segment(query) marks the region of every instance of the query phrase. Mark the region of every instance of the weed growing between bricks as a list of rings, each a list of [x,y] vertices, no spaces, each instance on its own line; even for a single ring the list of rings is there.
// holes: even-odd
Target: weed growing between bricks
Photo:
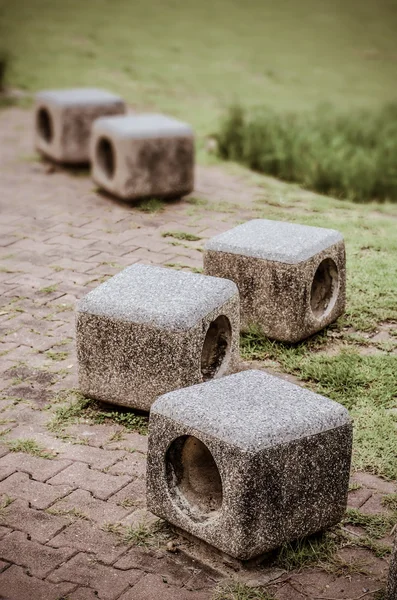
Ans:
[[[136,208],[141,211],[147,213],[154,214],[163,211],[165,207],[165,203],[163,200],[155,198],[148,198],[150,199],[145,199],[141,201],[136,204]]]
[[[140,523],[138,526],[125,526],[120,523],[107,523],[102,526],[103,530],[117,535],[122,543],[130,545],[138,546],[147,548],[152,547],[159,547],[163,546],[173,538],[175,537],[170,526],[164,521],[158,520],[153,524]]]
[[[347,511],[344,523],[362,527],[369,538],[375,539],[379,539],[383,537],[387,534],[390,534],[397,522],[397,509],[391,515],[373,514],[366,514],[362,513],[356,509],[350,508]]]
[[[344,539],[343,534],[335,529],[335,530],[285,543],[277,553],[274,564],[288,571],[302,568],[317,564],[323,565],[330,562],[338,549],[342,546]]]
[[[275,600],[275,597],[267,592],[241,583],[229,582],[219,585],[214,592],[212,600]]]
[[[63,509],[50,508],[46,509],[47,514],[58,516],[64,516],[69,518],[71,522],[75,522],[77,520],[85,520],[90,521],[89,517],[83,512],[78,509],[74,508],[70,509]]]
[[[52,459],[56,456],[54,453],[47,450],[34,439],[24,438],[26,439],[15,439],[5,442],[11,452],[21,452],[25,453],[41,458]]]
[[[202,239],[202,238],[196,235],[188,233],[181,231],[168,231],[162,233],[162,237],[171,237],[178,240],[194,241],[198,241]]]
[[[66,430],[68,426],[82,422],[94,424],[115,424],[123,426],[127,431],[136,431],[143,435],[147,435],[148,420],[147,416],[137,414],[130,409],[108,405],[85,397],[77,390],[66,390],[59,393],[55,401],[63,404],[55,408],[52,418],[46,426],[52,432],[61,437],[67,437]]]
[[[6,510],[9,505],[14,501],[14,499],[9,497],[10,496],[5,495],[1,501],[0,504],[0,524],[2,520],[2,519],[6,513]]]
[[[186,269],[192,272],[197,273],[203,273],[203,268],[199,267],[191,267],[187,265],[185,265],[181,263],[164,263],[164,267],[172,268],[176,270],[181,270]]]
[[[391,510],[396,512],[397,515],[397,494],[387,494],[389,495],[384,496],[382,500],[382,505]]]

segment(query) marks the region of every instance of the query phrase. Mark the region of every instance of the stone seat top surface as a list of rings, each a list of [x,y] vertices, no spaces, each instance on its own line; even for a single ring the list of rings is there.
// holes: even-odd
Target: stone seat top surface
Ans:
[[[278,221],[259,219],[247,222],[210,239],[206,244],[205,248],[209,250],[242,255],[250,257],[291,264],[295,264],[306,260],[338,242],[343,240],[342,234],[335,230]]]
[[[125,269],[92,291],[79,302],[78,311],[129,322],[151,324],[162,328],[189,329],[212,311],[218,308],[238,293],[237,286],[229,280],[194,273],[178,271],[166,268],[137,264]]]
[[[270,447],[281,445],[299,439],[315,435],[335,428],[350,423],[349,413],[342,405],[317,394],[259,370],[250,370],[171,392],[159,397],[152,406],[152,414],[157,413],[189,427],[247,451],[257,452]]]
[[[70,89],[63,89],[45,90],[37,93],[36,98],[38,101],[49,102],[53,104],[66,105],[83,105],[81,104],[98,105],[104,104],[114,101],[112,102],[122,101],[122,98],[112,93],[105,90],[93,88],[74,88]]]
[[[159,114],[155,114],[145,113],[146,114],[125,115],[121,115],[99,118],[94,125],[95,130],[115,136],[119,138],[123,137],[140,139],[147,138],[170,137],[178,137],[193,136],[193,129],[187,124],[171,117]]]

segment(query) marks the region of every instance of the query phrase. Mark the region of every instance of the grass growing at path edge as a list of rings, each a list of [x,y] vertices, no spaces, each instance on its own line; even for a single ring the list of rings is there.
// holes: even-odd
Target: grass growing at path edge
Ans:
[[[242,583],[232,582],[219,584],[216,588],[212,597],[212,600],[274,600],[274,596],[265,591],[251,587]]]
[[[220,157],[243,163],[250,168],[281,179],[302,184],[305,188],[340,198],[347,198],[354,201],[386,200],[397,201],[397,102],[375,110],[354,110],[349,113],[340,113],[330,106],[324,105],[309,113],[292,113],[280,114],[267,107],[250,111],[239,106],[230,107],[217,136]]]
[[[82,422],[88,422],[92,424],[103,424],[107,423],[120,425],[129,431],[137,431],[142,434],[147,434],[147,429],[148,417],[136,414],[127,408],[110,406],[85,397],[77,390],[68,390],[59,394],[57,401],[63,402],[60,406],[56,407],[53,413],[52,417],[47,426],[50,431],[62,437],[66,435],[65,431],[68,426]]]

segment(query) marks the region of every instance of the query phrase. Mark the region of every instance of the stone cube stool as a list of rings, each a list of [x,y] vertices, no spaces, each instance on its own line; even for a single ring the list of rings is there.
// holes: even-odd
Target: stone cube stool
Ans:
[[[391,556],[389,576],[387,589],[386,600],[397,600],[397,535],[394,542],[394,549]]]
[[[259,325],[267,337],[286,342],[296,342],[308,337],[333,322],[345,311],[345,248],[342,235],[334,230],[276,221],[258,219],[247,222],[209,240],[205,246],[204,269],[206,274],[229,279],[236,283],[240,291],[241,325],[245,328],[253,324]]]
[[[117,96],[104,90],[88,88],[41,91],[36,95],[35,118],[35,147],[41,153],[52,159],[61,163],[78,164],[89,162],[89,143],[93,121],[99,117],[124,114],[126,110],[125,102]]]
[[[131,116],[104,118],[97,121],[94,126],[91,147],[92,176],[95,182],[105,190],[123,199],[134,199],[153,196],[176,197],[191,193],[194,185],[194,135],[189,125],[163,115],[153,114],[142,114]]]
[[[246,371],[216,380],[171,392],[157,399],[151,408],[147,470],[147,506],[154,514],[236,558],[246,560],[262,554],[288,541],[322,530],[335,524],[342,518],[346,509],[352,444],[352,426],[347,410],[338,403],[261,371]]]
[[[203,275],[140,264],[136,264],[124,270],[92,291],[79,303],[77,315],[77,344],[80,389],[86,395],[99,400],[149,411],[152,401],[165,392],[220,376],[235,368],[239,355],[239,300],[237,288],[233,282]]]

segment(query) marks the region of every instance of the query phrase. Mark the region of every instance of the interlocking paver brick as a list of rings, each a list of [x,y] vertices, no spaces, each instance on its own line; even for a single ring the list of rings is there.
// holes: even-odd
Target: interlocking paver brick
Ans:
[[[5,445],[0,443],[0,458],[6,455],[9,451],[9,450],[8,446]]]
[[[79,587],[78,589],[68,596],[68,600],[98,600],[98,597],[94,590],[91,589],[86,587]]]
[[[7,435],[7,440],[18,439],[34,439],[39,444],[44,447],[49,451],[59,452],[68,445],[67,443],[53,436],[43,427],[34,422],[32,423],[28,423],[17,426]]]
[[[0,573],[4,571],[4,570],[10,566],[10,563],[0,560]]]
[[[390,510],[382,503],[384,495],[374,492],[372,494],[366,502],[362,504],[360,508],[360,512],[367,514],[390,514]]]
[[[112,523],[119,522],[130,514],[134,509],[134,507],[124,508],[113,503],[100,500],[92,496],[90,492],[80,489],[73,492],[53,505],[50,509],[61,511],[71,511],[75,509],[84,514],[90,519],[101,525],[105,523]]]
[[[175,253],[171,250],[167,253],[163,252],[159,253],[150,251],[144,248],[139,248],[131,253],[132,263],[134,259],[140,260],[138,261],[149,264],[163,264],[170,261],[172,257]],[[125,244],[126,252],[128,247]]]
[[[100,499],[105,500],[125,486],[131,479],[130,477],[109,475],[90,468],[85,463],[74,463],[57,475],[48,481],[49,484],[55,485],[61,485],[77,487],[84,489],[93,493],[93,495]],[[0,490],[1,492],[1,483]]]
[[[380,587],[379,582],[372,580],[369,576],[354,573],[347,579],[346,577],[340,578],[336,578],[331,582],[322,595],[329,598],[354,599],[363,598],[362,594],[365,593],[371,598],[370,592],[377,592]],[[364,596],[366,599],[368,596]],[[374,599],[374,594],[372,596]]]
[[[117,425],[99,424],[89,425],[91,424],[78,423],[80,424],[75,424],[68,427],[67,432],[72,435],[83,440],[91,446],[102,448],[111,440],[113,435],[123,431],[123,428]],[[125,451],[122,455],[118,454],[110,455],[114,457],[113,463],[125,454]],[[99,452],[96,456],[100,456]],[[104,466],[99,468],[105,468]]]
[[[6,527],[2,526],[0,526],[0,539],[11,532],[12,530]]]
[[[34,508],[41,509],[48,508],[51,504],[74,489],[68,485],[50,485],[36,481],[30,479],[28,475],[24,473],[14,473],[0,483],[0,494],[5,494],[12,498],[20,498],[29,501]]]
[[[55,537],[49,541],[49,545],[55,548],[67,547],[94,554],[98,560],[106,564],[113,564],[129,547],[121,543],[119,539],[115,534],[104,531],[100,529],[95,525],[85,520],[78,520],[65,529]]]
[[[64,458],[75,461],[86,463],[98,469],[104,469],[109,467],[124,457],[126,453],[122,451],[106,451],[102,449],[93,447],[89,447],[79,444],[71,444],[63,449],[61,456]]]
[[[25,500],[16,499],[3,512],[3,516],[2,523],[13,529],[21,530],[30,536],[32,539],[44,544],[50,539],[58,533],[70,523],[69,519],[59,516],[50,514],[41,510],[37,510],[29,507],[28,502]]]
[[[365,488],[360,488],[349,493],[348,498],[348,506],[352,508],[360,508],[372,495],[373,491]]]
[[[147,549],[142,547],[132,546],[114,565],[114,567],[121,570],[138,569],[143,571],[155,573],[158,572],[159,564],[164,556],[160,551],[152,549]]]
[[[125,449],[131,452],[135,451],[140,452],[146,454],[148,445],[148,437],[134,432],[129,433],[123,433],[122,439],[119,441],[115,441],[107,443],[106,446],[107,449]]]
[[[155,575],[149,574],[144,577],[131,589],[122,595],[119,600],[152,600],[155,598],[160,598],[163,600],[211,600],[212,593],[208,591],[191,591],[185,588],[180,588],[168,585],[160,575]]]
[[[136,452],[127,454],[108,469],[108,473],[111,473],[115,475],[127,475],[131,477],[138,478],[145,478],[146,474],[146,459],[144,455],[140,453]]]
[[[0,469],[9,467],[16,471],[16,470],[30,474],[34,480],[44,482],[71,464],[70,461],[51,459],[47,459],[34,456],[24,453],[16,452],[18,453],[11,453],[0,459]]]
[[[92,244],[92,239],[87,239],[83,237],[77,238],[77,237],[65,234],[54,236],[46,240],[46,244],[51,245],[56,244],[54,245],[69,246],[77,249],[84,248]]]
[[[10,465],[1,465],[0,463],[0,481],[4,480],[5,479],[15,472],[16,472],[16,468]],[[3,429],[7,430],[8,428],[6,427]]]
[[[381,493],[388,494],[394,493],[397,491],[397,487],[396,483],[388,481],[376,476],[369,473],[358,472],[353,474],[352,481],[360,484],[364,487],[376,490]]]
[[[56,584],[33,577],[28,576],[22,567],[13,565],[0,574],[0,584],[1,598],[5,600],[58,600],[65,596],[75,588],[74,584],[64,582]]]
[[[192,579],[195,573],[193,568],[181,563],[177,558],[173,559],[158,552],[152,551],[144,551],[142,548],[132,548],[114,564],[115,567],[124,570],[134,568],[157,574],[162,576],[164,582],[170,585],[177,585],[182,586]]]
[[[125,502],[131,506],[138,508],[146,506],[146,485],[144,479],[136,479],[123,488],[118,492],[109,498],[109,502],[113,502],[119,505],[125,505]]]
[[[40,578],[44,578],[52,571],[76,553],[76,549],[66,548],[54,548],[37,543],[28,539],[25,533],[19,531],[15,531],[3,538],[0,547],[0,558],[6,561],[28,568],[31,575]]]
[[[70,581],[81,585],[90,587],[96,591],[100,600],[114,600],[130,586],[137,582],[143,574],[137,570],[121,571],[109,566],[103,565],[95,561],[87,554],[80,553],[51,574],[48,579],[53,582]],[[151,600],[156,597],[154,595]]]
[[[187,589],[196,591],[203,590],[211,590],[215,587],[219,580],[219,575],[212,573],[207,573],[200,569],[196,569],[195,574],[191,578],[185,585]]]
[[[137,508],[136,510],[126,517],[121,521],[123,525],[128,526],[134,528],[138,528],[142,526],[149,527],[153,525],[158,522],[158,518],[150,512],[144,508]]]

